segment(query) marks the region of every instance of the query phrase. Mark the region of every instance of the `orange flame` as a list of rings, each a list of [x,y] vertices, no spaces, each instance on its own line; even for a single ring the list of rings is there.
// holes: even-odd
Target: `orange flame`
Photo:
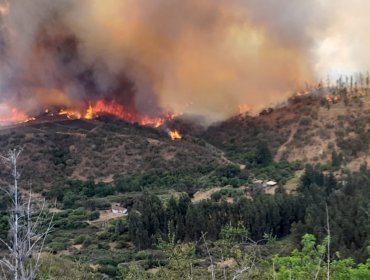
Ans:
[[[84,118],[90,120],[91,118],[92,120],[94,116],[94,112],[92,107],[90,103],[88,107],[86,110],[85,115],[84,113]]]
[[[66,116],[69,119],[80,119],[81,117],[81,113],[77,111],[71,110],[65,110],[63,109],[58,112],[58,115],[62,116]]]
[[[146,117],[142,118],[142,119],[140,123],[142,125],[147,125],[152,126],[157,128],[161,126],[165,120],[166,119],[156,118],[151,118]]]
[[[121,118],[130,122],[136,122],[136,116],[126,111],[124,107],[121,105],[113,101],[108,102],[102,101],[104,100],[99,100],[93,105],[89,107],[92,107],[87,109],[91,111],[92,111],[94,116],[99,116],[99,114],[107,114],[115,116],[119,118]]]
[[[178,140],[182,139],[182,135],[180,134],[178,130],[172,130],[168,132],[169,137],[170,135],[171,140]]]
[[[74,109],[68,108],[69,109],[64,108],[54,112],[47,109],[44,110],[45,114],[50,117],[59,116],[64,116],[69,119],[83,119],[90,120],[94,118],[98,117],[104,114],[108,114],[132,123],[138,123],[147,126],[160,127],[164,122],[174,118],[179,114],[167,114],[161,117],[154,117],[142,116],[138,114],[127,111],[124,106],[114,101],[100,100],[94,103],[89,103],[88,107],[83,110]],[[20,112],[16,108],[12,108],[9,116],[4,117],[0,117],[0,123],[5,123],[9,124],[13,123],[19,123],[38,119],[36,118],[31,118],[24,113]]]
[[[239,114],[245,114],[249,112],[250,111],[250,107],[246,104],[243,104],[239,105]]]
[[[0,117],[0,124],[6,124],[17,123],[28,122],[34,119],[35,118],[30,117],[23,113],[18,111],[16,108],[12,108],[11,110],[11,114],[8,116],[6,116]]]

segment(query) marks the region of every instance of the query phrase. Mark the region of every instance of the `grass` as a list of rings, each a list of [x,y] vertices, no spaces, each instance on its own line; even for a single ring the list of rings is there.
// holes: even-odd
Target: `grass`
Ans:
[[[287,181],[285,185],[284,184],[284,189],[289,193],[291,193],[295,191],[299,185],[301,176],[305,173],[304,172],[303,170],[300,170],[295,172],[293,177]]]

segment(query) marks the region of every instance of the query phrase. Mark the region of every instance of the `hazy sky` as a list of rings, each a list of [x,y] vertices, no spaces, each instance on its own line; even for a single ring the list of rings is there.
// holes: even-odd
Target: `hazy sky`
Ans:
[[[314,48],[314,52],[317,61],[314,69],[319,75],[332,74],[350,74],[357,71],[365,71],[369,70],[370,62],[370,57],[369,53],[370,47],[370,39],[369,35],[370,21],[369,12],[370,14],[370,2],[365,0],[358,0],[348,1],[344,0],[332,1],[321,0],[323,13],[326,18],[326,24],[322,27],[323,32],[317,39]]]

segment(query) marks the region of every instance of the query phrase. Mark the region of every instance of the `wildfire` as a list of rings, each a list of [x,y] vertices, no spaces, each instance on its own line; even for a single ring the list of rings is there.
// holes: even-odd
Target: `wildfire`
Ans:
[[[142,117],[141,124],[143,125],[147,125],[152,126],[157,128],[161,126],[166,119],[158,118],[152,118],[144,117],[143,119]]]
[[[180,134],[178,130],[170,130],[168,133],[169,137],[170,135],[171,140],[178,140],[182,139],[182,135]]]
[[[32,117],[30,117],[23,113],[18,111],[16,108],[12,108],[11,110],[11,114],[8,116],[4,116],[0,117],[0,125],[2,124],[6,124],[19,123],[28,122],[35,119]]]
[[[63,108],[58,110],[54,110],[44,109],[44,115],[51,117],[61,116],[72,120],[77,119],[83,119],[90,120],[103,115],[111,115],[132,123],[138,123],[145,126],[152,126],[157,128],[161,126],[164,122],[175,118],[179,114],[166,114],[161,117],[153,117],[143,116],[136,113],[132,113],[126,110],[124,106],[114,101],[100,100],[94,103],[91,103],[84,109]],[[26,122],[33,120],[37,120],[37,117],[30,117],[26,114],[19,111],[15,108],[6,110],[11,112],[4,117],[0,117],[0,124],[12,124]],[[181,138],[180,134],[177,132],[175,138]]]
[[[325,99],[328,103],[336,103],[338,101],[338,97],[336,96],[331,96],[327,95],[326,94]]]
[[[85,114],[88,118],[92,115],[94,117],[96,117],[102,114],[108,114],[125,120],[129,122],[139,122],[137,116],[127,112],[123,106],[113,101],[105,102],[107,101],[99,100],[94,104],[89,106]]]
[[[92,107],[90,103],[88,107],[86,110],[85,115],[84,113],[84,118],[90,120],[91,118],[92,120],[94,116],[94,112]]]
[[[80,119],[81,117],[81,113],[77,111],[71,110],[65,110],[63,109],[58,112],[58,115],[62,116],[66,116],[69,119]]]
[[[295,91],[295,96],[299,97],[309,95],[314,93],[319,90],[323,89],[323,84],[320,82],[313,85],[306,84],[305,89],[299,90],[296,93]]]
[[[308,90],[304,90],[306,91],[298,91],[296,92],[296,96],[299,97],[303,96],[308,95],[312,92]]]
[[[240,105],[239,106],[239,114],[243,115],[244,114],[248,113],[250,111],[250,107],[246,104],[242,104]]]
[[[144,125],[156,127],[160,127],[166,120],[170,120],[177,116],[176,114],[168,114],[162,117],[155,117],[153,118],[136,114],[131,113],[125,110],[124,106],[121,105],[113,101],[108,102],[101,100],[92,105],[89,105],[84,116],[85,119],[91,119],[98,116],[102,114],[109,114],[127,121],[130,122],[136,122],[142,125]]]

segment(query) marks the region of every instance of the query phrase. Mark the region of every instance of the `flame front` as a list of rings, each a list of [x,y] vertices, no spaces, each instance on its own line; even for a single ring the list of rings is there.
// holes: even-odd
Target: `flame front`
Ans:
[[[58,115],[62,116],[66,116],[69,119],[80,119],[81,117],[81,113],[77,111],[71,110],[65,110],[63,109],[58,112]]]
[[[166,114],[160,117],[155,117],[143,116],[137,113],[134,113],[126,110],[124,106],[112,100],[112,101],[99,100],[93,103],[91,101],[85,109],[65,108],[57,110],[44,109],[41,115],[55,118],[60,117],[65,117],[72,120],[81,119],[91,120],[103,115],[109,115],[126,121],[132,123],[138,123],[145,126],[152,126],[158,128],[166,121],[174,118],[179,114]],[[25,122],[38,119],[38,117],[31,117],[25,113],[21,112],[15,108],[7,109],[2,118],[0,115],[0,124],[13,124]],[[7,108],[9,106],[3,105]]]
[[[93,105],[89,105],[84,115],[84,119],[91,119],[98,116],[102,114],[108,114],[119,118],[132,123],[138,123],[142,125],[152,126],[155,127],[159,127],[167,120],[173,119],[177,115],[173,114],[168,114],[162,117],[154,117],[142,116],[138,114],[130,113],[129,111],[125,110],[124,106],[120,104],[113,101],[106,101],[100,100]]]
[[[27,115],[19,111],[15,108],[10,109],[10,113],[0,117],[0,126],[3,125],[18,123],[28,122],[35,119],[35,118],[27,116]]]
[[[182,139],[182,135],[180,134],[178,130],[172,130],[168,132],[169,136],[170,136],[171,140],[178,140]]]
[[[94,116],[94,112],[92,107],[90,103],[88,107],[86,110],[85,115],[84,113],[84,118],[90,120],[91,118],[92,120]]]

